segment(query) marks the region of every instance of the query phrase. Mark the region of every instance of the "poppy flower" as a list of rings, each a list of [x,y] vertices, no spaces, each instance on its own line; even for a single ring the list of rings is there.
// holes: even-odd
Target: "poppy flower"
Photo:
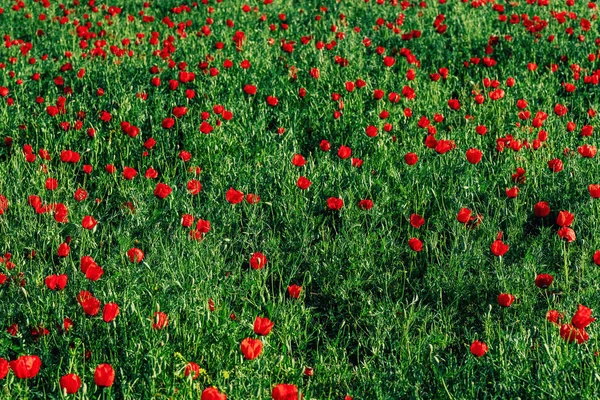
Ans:
[[[77,296],[77,300],[82,307],[85,314],[89,316],[94,316],[98,314],[100,307],[100,301],[96,298],[90,293],[86,291],[80,291],[79,295]]]
[[[576,240],[576,235],[574,230],[568,227],[564,227],[560,228],[558,232],[557,231],[558,236],[570,243]]]
[[[406,155],[404,157],[404,162],[408,165],[414,165],[419,161],[419,157],[414,153],[406,153]]]
[[[297,299],[299,298],[302,291],[302,286],[301,286],[294,284],[289,286],[288,287],[288,293],[290,296],[291,297]]]
[[[227,399],[226,395],[222,393],[215,387],[211,387],[207,388],[203,391],[201,396],[201,400],[225,400]]]
[[[240,347],[243,354],[246,359],[251,360],[257,358],[261,354],[263,347],[262,341],[257,339],[247,338],[242,341]]]
[[[172,191],[172,187],[171,189],[168,185],[162,183],[158,183],[155,188],[154,193],[155,196],[161,199],[165,199]]]
[[[141,263],[144,257],[144,253],[141,249],[137,248],[132,248],[127,251],[127,255],[131,263]]]
[[[491,248],[490,248],[493,255],[498,256],[502,256],[508,251],[509,247],[510,246],[502,242],[502,232],[498,232],[497,239],[492,243]]]
[[[540,201],[534,205],[534,213],[537,217],[541,217],[542,218],[548,216],[550,212],[550,208],[548,202],[544,201]]]
[[[589,336],[587,332],[583,329],[578,329],[571,324],[563,324],[560,329],[560,335],[563,339],[569,343],[571,343],[576,340],[578,344],[582,344],[588,340]]]
[[[597,319],[591,317],[592,311],[591,309],[583,305],[579,305],[578,309],[572,318],[571,323],[575,328],[580,329],[584,329]]]
[[[411,249],[416,252],[420,252],[422,250],[423,246],[423,245],[422,241],[417,238],[416,238],[412,237],[414,238],[409,239],[408,244]]]
[[[417,229],[421,227],[425,222],[425,219],[421,216],[417,214],[411,214],[410,219],[410,225]]]
[[[535,285],[539,288],[540,288],[544,289],[549,287],[552,283],[554,279],[552,275],[548,274],[538,274],[535,279]]]
[[[188,362],[185,367],[184,372],[184,376],[187,377],[191,375],[192,375],[192,380],[193,380],[197,379],[200,373],[200,368],[198,364],[194,362]]]
[[[10,368],[19,379],[27,379],[35,377],[38,373],[42,364],[41,359],[36,355],[25,355],[19,357],[15,360],[9,362]]]
[[[306,164],[306,160],[305,159],[302,155],[298,154],[294,154],[292,158],[292,163],[294,166],[301,167],[305,165]]]
[[[366,135],[369,137],[373,137],[377,136],[377,127],[373,126],[368,126],[366,129]]]
[[[146,170],[145,174],[145,178],[148,179],[156,179],[158,176],[158,172],[154,169],[151,167],[150,167]],[[155,191],[156,193],[156,190]]]
[[[515,296],[511,294],[501,293],[503,294],[498,295],[498,304],[503,307],[510,307],[513,302],[514,302],[515,298]]]
[[[243,91],[248,95],[255,95],[257,90],[257,87],[253,85],[249,84],[248,84],[244,86]]]
[[[266,102],[269,106],[274,107],[278,105],[279,101],[277,97],[273,96],[267,96],[266,101]]]
[[[564,317],[564,315],[556,310],[549,310],[546,314],[546,319],[550,322],[554,324],[559,324],[559,323]]]
[[[108,323],[114,320],[119,313],[119,306],[115,303],[106,303],[103,308],[103,318],[104,322]]]
[[[50,275],[45,278],[44,282],[47,287],[51,290],[63,290],[66,286],[68,279],[67,275],[66,274],[62,274],[60,275]]]
[[[74,394],[80,389],[81,385],[81,378],[76,374],[73,373],[62,376],[60,380],[60,387],[64,390],[66,394]]]
[[[244,198],[244,194],[240,191],[236,190],[231,187],[230,188],[226,193],[226,200],[231,204],[236,204],[242,202]]]
[[[70,248],[68,244],[67,243],[63,243],[59,245],[57,252],[58,257],[66,257],[68,256],[70,252]]]
[[[266,257],[263,253],[259,252],[256,252],[251,255],[250,262],[252,269],[258,270],[263,269],[267,262],[267,258]]]
[[[334,197],[331,197],[327,199],[327,206],[329,210],[331,210],[335,211],[339,210],[343,207],[344,203],[343,204],[343,199]]]
[[[460,108],[460,104],[459,100],[455,99],[451,99],[449,100],[448,101],[448,106],[453,110],[459,110]]]
[[[74,195],[74,199],[79,202],[80,202],[84,200],[87,198],[88,194],[84,189],[80,188],[79,188],[75,191]],[[0,205],[0,209],[1,211],[1,206]],[[1,216],[1,212],[0,211],[0,214]]]
[[[153,318],[152,328],[156,330],[160,330],[168,326],[168,317],[166,313],[158,311],[154,313]]]
[[[113,385],[115,378],[115,372],[113,368],[110,364],[101,364],[96,367],[94,374],[94,381],[97,386],[102,387],[110,387]]]
[[[564,211],[560,211],[557,217],[556,224],[562,227],[569,227],[573,222],[575,217],[572,213],[562,210]]]
[[[0,194],[0,215],[3,215],[6,211],[8,208],[8,201],[4,195]]]
[[[274,323],[268,318],[262,318],[257,316],[254,322],[254,327],[253,325],[254,332],[258,335],[264,336],[268,335],[271,331],[274,325]]]
[[[352,154],[352,150],[350,148],[343,145],[341,145],[339,149],[337,154],[339,158],[345,159],[349,158]]]
[[[52,191],[57,189],[58,187],[58,183],[57,179],[53,178],[47,178],[45,184],[45,188],[48,190]]]
[[[469,163],[477,165],[481,160],[482,158],[482,154],[481,150],[474,148],[470,148],[470,149],[466,151],[466,157]]]
[[[458,213],[456,219],[460,222],[464,224],[468,223],[470,221],[472,214],[471,210],[467,208],[461,208]]]
[[[85,229],[91,230],[95,228],[97,224],[97,221],[91,216],[85,216],[82,221],[82,227]]]
[[[600,184],[590,184],[589,186],[588,184],[588,189],[589,193],[592,198],[596,199],[600,198]],[[2,213],[2,208],[0,204],[0,216]],[[0,198],[0,202],[1,204],[1,200]]]
[[[600,266],[600,250],[597,250],[594,254],[593,259],[595,264]]]
[[[246,195],[246,202],[249,204],[256,204],[260,202],[260,195],[250,193]]]
[[[515,186],[516,187],[510,188],[506,188],[505,191],[507,197],[510,198],[515,198],[517,197],[519,192],[519,188]]]
[[[478,340],[474,340],[476,341],[473,341],[470,347],[470,352],[477,357],[481,357],[486,354],[488,350],[488,346],[485,343]]]
[[[370,210],[373,206],[373,201],[369,199],[362,199],[364,200],[360,200],[358,204],[358,208],[362,210]]]
[[[301,189],[304,190],[308,189],[312,183],[312,182],[305,177],[304,176],[300,176],[297,181],[296,186]]]
[[[322,151],[329,151],[331,146],[329,142],[325,139],[320,142],[319,146]]]
[[[194,217],[192,215],[188,214],[184,214],[182,217],[181,223],[183,227],[191,227],[194,221]]]
[[[125,166],[122,173],[123,178],[127,180],[132,180],[137,174],[137,170],[136,170],[133,168]]]
[[[279,384],[274,386],[272,390],[272,400],[298,400],[298,389],[295,385],[291,384]]]
[[[560,159],[556,158],[549,161],[548,164],[549,169],[553,172],[559,172],[563,170],[563,163]]]

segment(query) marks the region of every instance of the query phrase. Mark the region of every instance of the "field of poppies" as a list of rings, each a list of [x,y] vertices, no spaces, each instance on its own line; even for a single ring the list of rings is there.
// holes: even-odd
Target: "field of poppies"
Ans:
[[[600,394],[600,328],[593,315],[600,302],[600,164],[596,158],[600,112],[600,33],[597,3],[583,0],[426,0],[420,1],[169,0],[105,2],[93,0],[6,0],[0,3],[0,300],[0,399],[156,399],[249,400],[450,398],[598,398]]]

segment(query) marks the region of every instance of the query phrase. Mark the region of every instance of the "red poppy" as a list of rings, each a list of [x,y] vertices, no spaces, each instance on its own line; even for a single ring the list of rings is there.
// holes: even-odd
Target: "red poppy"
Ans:
[[[491,251],[493,255],[498,256],[502,256],[508,251],[509,247],[510,246],[502,242],[502,232],[498,232],[497,239],[492,243],[491,247]]]
[[[560,211],[557,217],[556,224],[562,227],[569,227],[573,222],[575,217],[572,213],[562,210],[564,211]]]
[[[188,362],[185,367],[184,372],[184,376],[187,377],[191,375],[192,375],[192,380],[193,380],[197,379],[200,373],[200,368],[198,364],[194,362]]]
[[[256,204],[260,202],[260,195],[250,193],[246,195],[246,202],[249,204]]]
[[[554,279],[552,275],[548,274],[538,274],[535,279],[535,285],[540,288],[544,289],[549,287],[552,283]]]
[[[329,151],[331,146],[329,142],[326,140],[322,140],[319,145],[320,149],[323,151]]]
[[[298,400],[298,389],[295,385],[289,384],[279,384],[274,386],[272,390],[272,400]]]
[[[548,216],[550,212],[550,208],[548,202],[544,201],[540,201],[534,205],[534,214],[538,217],[543,217],[541,218]]]
[[[141,263],[144,258],[144,253],[141,249],[137,248],[132,248],[127,251],[127,255],[131,263]]]
[[[425,219],[421,216],[417,214],[411,214],[410,219],[410,223],[413,227],[418,229],[419,228],[425,223]]]
[[[243,89],[246,94],[251,95],[255,95],[257,90],[257,87],[253,85],[249,84],[246,84]]]
[[[510,198],[515,198],[517,197],[519,192],[519,188],[515,186],[516,187],[510,188],[506,188],[505,191],[507,197]]]
[[[94,374],[94,381],[97,386],[102,387],[109,387],[113,385],[115,378],[115,372],[113,368],[110,364],[101,364],[96,367]]]
[[[254,327],[253,325],[254,332],[258,335],[264,336],[269,334],[273,328],[274,324],[272,321],[267,318],[262,318],[257,316],[254,322]]]
[[[74,394],[80,389],[81,385],[81,378],[76,374],[73,373],[62,376],[60,380],[60,387],[68,394]]]
[[[236,190],[231,187],[230,188],[226,193],[226,200],[231,204],[236,204],[242,202],[244,198],[244,194],[240,191]]]
[[[588,189],[589,193],[592,198],[596,199],[600,198],[600,184],[590,184],[589,186],[588,184]],[[2,208],[0,204],[0,216],[2,213]],[[1,200],[0,198],[0,202],[1,204]]]
[[[194,221],[194,217],[192,215],[188,214],[184,214],[182,217],[181,223],[183,227],[191,227]]]
[[[79,295],[77,296],[77,300],[82,307],[85,314],[89,316],[94,316],[98,314],[100,307],[100,301],[96,298],[88,291],[80,291]]]
[[[305,165],[306,164],[306,160],[305,159],[302,155],[298,154],[294,154],[294,155],[292,158],[292,163],[294,166],[301,167]]]
[[[593,259],[595,264],[600,266],[600,250],[597,250],[594,254]]]
[[[115,303],[106,303],[103,308],[103,318],[104,322],[108,323],[114,320],[119,313],[119,306]]]
[[[470,221],[472,214],[471,210],[467,208],[461,208],[458,213],[456,219],[460,222],[464,224],[468,223]]]
[[[160,330],[168,326],[169,320],[168,322],[168,317],[166,313],[158,311],[154,313],[153,318],[152,328],[156,330]]]
[[[291,297],[297,299],[299,298],[302,291],[302,286],[301,286],[294,284],[289,286],[288,287],[288,293],[290,296]]]
[[[263,253],[259,252],[256,252],[251,255],[250,262],[251,267],[256,270],[263,269],[267,262],[267,258],[266,257]]]
[[[343,145],[341,145],[337,153],[339,158],[345,159],[349,158],[352,154],[352,150],[350,148]]]
[[[5,378],[8,373],[9,367],[9,363],[6,359],[2,358],[0,358],[0,380]]]
[[[3,215],[6,211],[8,208],[8,201],[4,195],[0,194],[0,215]]]
[[[477,357],[481,357],[486,354],[488,350],[488,346],[485,343],[478,340],[474,340],[476,341],[473,341],[470,347],[470,352]]]
[[[46,189],[52,191],[57,189],[58,187],[58,181],[54,178],[47,178],[45,184]]]
[[[373,206],[373,201],[369,199],[362,199],[364,200],[360,200],[358,204],[358,208],[362,210],[370,210]]]
[[[469,163],[473,164],[477,164],[481,161],[482,157],[482,153],[481,150],[474,148],[470,148],[466,153],[466,157]]]
[[[85,229],[91,230],[95,228],[97,224],[97,221],[91,216],[85,216],[82,221],[82,227]]]
[[[583,305],[579,305],[578,309],[572,318],[571,322],[574,327],[578,329],[584,329],[597,319],[591,317],[592,313],[591,309]]]
[[[62,274],[60,275],[51,275],[46,277],[44,282],[47,287],[51,290],[63,290],[66,286],[68,279],[67,275],[66,274]]]
[[[559,172],[563,170],[563,164],[561,160],[557,158],[558,159],[553,159],[548,162],[548,166],[551,171],[554,172]]]
[[[558,325],[560,321],[564,318],[564,315],[556,310],[549,310],[546,314],[546,319],[550,322],[554,324]]]
[[[557,231],[558,236],[570,243],[576,240],[576,236],[575,231],[571,228],[567,227],[563,227],[561,228],[560,228],[558,232]]]
[[[459,100],[455,99],[451,99],[449,100],[448,101],[448,106],[453,110],[459,110],[460,108],[460,104]]]
[[[154,169],[151,167],[147,169],[145,173],[145,178],[148,179],[156,179],[158,176],[158,172]],[[156,190],[155,191],[156,193]],[[170,191],[169,192],[170,194]]]
[[[515,296],[511,294],[501,293],[503,294],[498,295],[498,304],[503,307],[510,307],[513,302],[514,302],[515,298]]]
[[[132,180],[137,174],[137,170],[136,170],[133,168],[125,166],[122,173],[123,178],[127,180]]]
[[[301,189],[304,190],[308,189],[312,183],[312,182],[305,177],[303,176],[302,176],[298,178],[296,185],[296,186]]]
[[[563,324],[560,329],[560,335],[563,339],[569,343],[571,343],[576,340],[578,344],[582,344],[588,340],[589,336],[587,332],[583,329],[578,329],[571,324]]]
[[[377,134],[377,127],[373,126],[368,126],[366,129],[366,135],[370,137],[375,137]]]
[[[19,379],[27,379],[35,377],[38,373],[42,364],[41,359],[36,355],[25,355],[19,357],[15,360],[9,362],[10,368]]]
[[[58,257],[66,257],[68,256],[70,252],[70,248],[68,244],[67,243],[63,243],[59,245],[57,252]]]
[[[155,196],[161,199],[165,198],[172,192],[172,188],[167,185],[162,183],[158,183],[155,188],[154,193]]]
[[[247,338],[242,341],[240,347],[243,354],[246,359],[251,360],[257,358],[261,354],[263,346],[262,341],[257,339]]]
[[[226,395],[222,393],[215,387],[211,387],[207,388],[203,391],[201,396],[201,400],[225,400],[227,399]]]
[[[416,252],[420,252],[422,250],[423,246],[423,245],[422,241],[417,238],[416,238],[412,237],[414,238],[409,239],[408,244],[411,249]]]
[[[329,210],[336,210],[334,211],[340,210],[343,206],[343,201],[341,198],[331,197],[327,199],[327,206]]]

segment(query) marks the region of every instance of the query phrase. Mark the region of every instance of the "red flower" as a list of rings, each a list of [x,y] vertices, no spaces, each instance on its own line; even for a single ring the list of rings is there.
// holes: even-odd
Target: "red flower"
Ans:
[[[411,249],[416,252],[420,252],[422,250],[423,246],[423,245],[422,241],[417,238],[411,238],[410,240],[409,238],[408,244]]]
[[[202,189],[202,185],[200,181],[195,179],[191,179],[187,184],[187,189],[190,194],[195,195],[199,194]]]
[[[560,329],[560,335],[563,339],[569,343],[571,343],[576,340],[579,345],[585,342],[589,339],[589,335],[587,333],[584,329],[579,329],[575,328],[572,324],[563,324]]]
[[[127,255],[131,263],[141,263],[144,258],[144,253],[141,249],[137,248],[132,248],[127,251]]]
[[[183,227],[191,227],[194,221],[194,217],[192,215],[188,214],[184,214],[182,217],[181,223]]]
[[[550,212],[550,208],[548,203],[545,201],[540,201],[534,205],[534,214],[538,217],[543,217],[541,218],[548,216]]]
[[[63,275],[50,275],[46,277],[44,282],[47,287],[51,290],[63,290],[66,286],[68,279],[67,275],[65,274],[61,274]]]
[[[267,262],[267,258],[266,257],[263,253],[259,252],[256,252],[251,255],[250,262],[251,267],[256,270],[263,269]]]
[[[492,243],[491,247],[491,251],[493,255],[498,256],[502,256],[508,251],[509,247],[510,246],[502,242],[502,232],[498,232],[497,239]]]
[[[549,169],[553,172],[559,172],[563,170],[563,164],[561,160],[559,159],[553,159],[549,161],[548,164]]]
[[[201,400],[225,400],[227,399],[226,395],[222,393],[215,387],[211,387],[207,388],[203,391],[201,396]]]
[[[267,96],[266,101],[268,105],[274,107],[278,105],[279,101],[276,96]]]
[[[113,368],[110,364],[101,364],[96,367],[94,374],[94,381],[97,386],[102,387],[109,387],[113,385],[115,378],[115,372]]]
[[[264,336],[269,334],[271,331],[274,325],[274,323],[267,318],[262,318],[257,316],[254,322],[254,327],[253,325],[254,332],[258,335]]]
[[[288,286],[288,293],[290,296],[291,297],[297,299],[299,298],[303,287],[295,284],[292,285]]]
[[[349,158],[352,154],[352,150],[350,148],[343,145],[341,145],[339,149],[337,154],[339,158],[345,159]]]
[[[91,230],[95,228],[97,224],[97,221],[91,216],[85,216],[82,221],[82,227],[85,229]]]
[[[302,155],[298,154],[294,154],[292,158],[292,163],[294,166],[301,167],[305,165],[306,161],[304,157]]]
[[[597,319],[591,317],[592,311],[591,309],[583,305],[579,305],[578,309],[572,318],[571,322],[574,327],[578,329],[584,329]]]
[[[165,198],[172,192],[172,188],[167,185],[162,183],[158,183],[155,188],[154,193],[155,196],[161,199]]]
[[[8,201],[4,195],[0,194],[0,215],[3,215],[8,208]]]
[[[158,311],[154,313],[153,318],[152,328],[156,330],[160,330],[168,326],[168,317],[166,313]]]
[[[45,184],[46,189],[52,191],[57,189],[58,187],[58,181],[54,178],[47,178]]]
[[[260,202],[260,195],[250,193],[246,195],[246,200],[248,204],[256,204]]]
[[[413,227],[418,229],[419,228],[425,223],[425,219],[421,216],[417,214],[411,214],[410,219],[410,223]]]
[[[460,108],[460,104],[459,100],[455,99],[451,99],[449,100],[448,101],[448,106],[453,110],[459,110]]]
[[[82,307],[86,315],[90,316],[94,316],[99,313],[100,305],[100,301],[96,298],[88,291],[80,291],[79,295],[77,296],[77,300]]]
[[[132,180],[137,174],[137,170],[136,170],[133,168],[126,166],[125,166],[122,173],[123,178],[127,180]]]
[[[498,304],[503,307],[510,307],[512,303],[513,303],[515,299],[514,295],[510,294],[503,293],[499,295],[498,296]]]
[[[312,183],[312,182],[305,177],[304,176],[300,176],[296,184],[297,187],[303,190],[305,190],[309,188]]]
[[[329,151],[331,146],[330,147],[330,143],[326,140],[322,140],[319,146],[322,151]]]
[[[57,252],[58,257],[66,257],[68,256],[70,252],[70,248],[68,244],[67,243],[63,243],[59,245]]]
[[[570,243],[576,240],[576,235],[573,229],[572,229],[568,227],[561,227],[558,232],[558,236]]]
[[[358,204],[358,208],[362,210],[370,210],[373,206],[373,201],[369,199],[362,199],[364,200],[360,200]]]
[[[231,204],[236,204],[242,202],[244,198],[244,194],[240,191],[236,190],[231,187],[230,188],[226,193],[226,200]]]
[[[377,128],[374,126],[368,126],[366,129],[366,135],[369,137],[375,137],[377,134]]]
[[[560,321],[564,318],[564,315],[556,310],[550,310],[546,313],[546,317],[548,321],[554,324],[558,325]]]
[[[88,194],[84,189],[80,188],[78,188],[74,194],[74,199],[79,202],[84,200],[87,198]],[[1,211],[1,206],[0,205],[0,209]]]
[[[466,157],[470,164],[477,164],[481,161],[482,157],[482,153],[481,150],[474,148],[470,148],[466,153]]]
[[[560,211],[557,217],[556,224],[562,227],[569,227],[573,222],[575,217],[572,213],[562,210],[564,211]]]
[[[295,385],[289,384],[279,384],[274,386],[272,390],[272,400],[298,400],[298,389]]]
[[[263,346],[262,341],[257,339],[247,338],[241,342],[240,348],[243,354],[246,359],[251,360],[257,358],[261,354]]]
[[[249,95],[255,95],[257,90],[257,87],[253,85],[249,84],[246,84],[243,89],[246,94]]]
[[[16,360],[9,362],[10,367],[15,374],[19,379],[27,379],[35,377],[38,373],[42,364],[41,359],[36,355],[26,355],[18,357]]]
[[[600,198],[600,184],[591,184],[589,185],[588,186],[588,190],[591,197],[595,199]],[[0,200],[0,215],[2,214],[1,199]]]
[[[466,224],[470,221],[472,214],[471,210],[467,208],[461,208],[458,213],[456,219],[460,222],[464,224]]]
[[[470,347],[470,352],[477,357],[482,357],[488,351],[488,347],[485,343],[478,340],[474,340],[476,341],[473,341]]]
[[[552,283],[554,279],[552,275],[548,274],[538,274],[535,279],[535,285],[540,288],[544,289],[549,287]]]
[[[593,259],[595,264],[600,266],[600,250],[597,250],[594,254]]]
[[[200,368],[198,364],[194,362],[188,362],[185,367],[184,372],[184,376],[186,377],[192,375],[192,380],[193,380],[197,379],[200,373]]]
[[[412,153],[407,153],[404,157],[405,163],[410,166],[411,166],[417,163],[418,159],[418,158],[417,154],[410,152]]]
[[[340,210],[343,206],[343,201],[341,198],[331,197],[327,199],[327,206],[329,210],[336,210],[334,211]]]
[[[62,376],[60,380],[60,387],[68,394],[74,394],[80,389],[81,385],[81,378],[76,374],[73,373]]]
[[[104,305],[103,312],[103,318],[104,322],[108,323],[114,320],[119,313],[119,306],[115,303],[107,303]]]

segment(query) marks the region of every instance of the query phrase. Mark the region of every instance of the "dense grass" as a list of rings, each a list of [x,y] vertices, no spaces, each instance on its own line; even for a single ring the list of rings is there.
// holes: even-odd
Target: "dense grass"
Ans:
[[[0,383],[3,399],[61,398],[60,377],[76,372],[84,382],[76,398],[199,398],[206,387],[215,386],[230,399],[268,399],[275,384],[294,383],[306,399],[488,398],[597,398],[600,373],[597,323],[590,324],[586,343],[567,343],[545,315],[550,309],[561,311],[567,324],[580,303],[597,310],[600,273],[592,257],[600,245],[600,200],[591,198],[587,185],[600,183],[600,164],[577,153],[578,146],[597,143],[598,118],[587,111],[600,106],[599,86],[582,82],[600,67],[588,54],[598,55],[596,9],[584,4],[506,4],[505,15],[536,15],[549,23],[536,37],[522,25],[499,21],[492,5],[457,2],[397,5],[372,1],[248,3],[260,11],[242,12],[242,1],[189,5],[191,12],[173,13],[176,1],[158,0],[145,9],[140,1],[126,1],[121,13],[105,20],[109,8],[66,4],[71,11],[63,25],[57,19],[66,13],[54,3],[47,8],[33,2],[14,12],[7,1],[0,17],[0,32],[33,45],[24,56],[18,43],[0,49],[0,85],[10,90],[0,101],[1,136],[12,138],[12,145],[0,145],[0,192],[10,204],[0,219],[0,251],[11,253],[15,269],[3,270],[8,282],[0,286],[1,328],[17,324],[19,332],[0,336],[0,358],[39,355],[43,365],[35,378],[20,379],[11,371]],[[258,359],[246,360],[239,348],[244,337],[261,338],[252,331],[255,316],[268,317],[275,324]],[[121,312],[110,324],[85,314],[75,298],[86,289],[103,303],[117,302]],[[453,140],[456,147],[443,155],[423,145],[428,132],[417,124],[423,115],[437,128],[436,139]],[[44,204],[65,203],[69,222],[57,223],[51,213],[39,214],[28,203],[29,195],[38,195]],[[556,217],[561,209],[574,213],[576,240],[569,243],[559,237]],[[190,228],[181,227],[184,213],[209,221],[212,227],[201,241],[190,240]],[[100,388],[94,384],[94,369],[109,362],[117,374],[112,388]],[[169,68],[168,60],[187,63],[196,78],[170,91],[168,81],[178,78],[179,67]],[[105,270],[100,280],[90,281],[80,269],[80,258],[89,255]],[[406,15],[400,33],[418,30],[422,36],[408,41],[376,21],[380,18],[395,25],[399,13]],[[229,187],[261,196],[257,204],[226,202]],[[85,13],[93,24],[89,47],[82,50],[74,21],[85,24]],[[472,229],[456,220],[463,206],[482,216],[482,224]],[[531,148],[497,150],[497,139],[508,135],[531,144]],[[43,279],[52,274],[68,274],[68,284],[63,291],[48,290]],[[489,248],[500,230],[510,249],[501,257],[493,256]],[[505,94],[501,100],[491,100],[483,78],[497,79]],[[22,148],[46,149],[53,159],[27,162]],[[169,130],[160,125],[178,105],[189,109]],[[388,101],[389,92],[401,93],[406,85],[415,90],[415,100]],[[476,338],[490,346],[485,356],[475,357],[468,348]],[[166,312],[170,324],[160,331],[152,328],[154,312]],[[190,360],[204,369],[196,380],[184,377],[183,370]],[[171,34],[175,51],[164,59],[154,54]],[[220,74],[212,76],[198,69],[209,53]],[[533,205],[546,200],[552,211],[545,219],[534,216]],[[555,278],[548,290],[535,287],[535,276],[548,273]],[[265,268],[255,271],[248,261],[258,251],[268,258]],[[66,96],[65,114],[50,116],[45,109]],[[167,183],[174,191],[163,200],[152,194],[158,182]],[[82,159],[75,164],[60,162],[62,150],[78,151]],[[474,147],[484,153],[480,164],[469,164],[464,153]],[[143,263],[131,263],[126,252],[134,246],[145,252]],[[491,57],[498,63],[492,67],[463,63],[474,57]],[[508,308],[499,307],[497,295],[510,292],[517,300]],[[106,40],[106,58],[89,54],[98,39]],[[527,99],[531,119],[519,120],[518,99]],[[578,14],[560,25],[550,12],[566,10]],[[140,134],[131,138],[120,130],[123,120],[140,128]],[[200,134],[201,113],[207,111],[214,131]],[[202,181],[202,191],[193,197],[186,190],[190,178]],[[237,29],[246,33],[242,51],[236,51],[232,38]],[[328,197],[341,197],[345,205],[338,211],[327,209]],[[444,13],[447,31],[437,34],[433,20]],[[94,230],[83,229],[81,221],[88,214],[99,222]],[[228,122],[212,110],[217,104],[234,113]],[[548,114],[543,126],[534,128],[532,120],[539,110]],[[535,151],[532,143],[542,128],[549,138]],[[421,65],[409,64],[399,51],[409,48]],[[367,86],[348,92],[344,83],[363,79]],[[418,230],[408,222],[413,212],[426,218]],[[130,181],[121,176],[124,166],[135,168],[139,174]],[[518,167],[526,169],[524,184],[510,180]],[[423,250],[415,253],[407,243],[414,236],[423,242]],[[197,35],[209,16],[213,21],[210,36]],[[552,173],[547,161],[560,158],[565,169]],[[303,287],[299,299],[290,297],[287,290],[292,283]],[[57,248],[69,239],[70,255],[58,258]],[[303,154],[307,164],[299,168],[290,163],[294,154]],[[388,69],[375,47],[396,58]],[[351,159],[337,157],[341,144],[352,148]],[[411,167],[403,159],[408,152],[418,153],[419,161]],[[295,186],[300,175],[313,182],[306,191]],[[447,79],[431,80],[440,67],[450,69]],[[177,34],[177,23],[191,21],[184,38]],[[108,50],[113,45],[134,53],[117,57]],[[356,206],[362,199],[372,199],[374,208],[365,211]],[[331,50],[315,48],[316,41],[338,42]],[[296,41],[293,52],[282,51],[281,40]],[[44,188],[48,177],[59,180],[56,191]],[[78,187],[89,193],[81,203],[73,198]],[[159,172],[157,180],[143,177],[149,166]],[[595,128],[591,137],[579,135],[584,124]],[[558,102],[568,107],[562,118],[553,111]],[[50,333],[36,338],[30,331],[42,326]],[[256,96],[243,93],[245,84],[257,86]],[[364,134],[370,124],[380,129],[374,138]],[[507,198],[505,189],[517,186],[518,197]],[[68,316],[74,327],[65,333],[60,328]],[[177,157],[182,149],[192,153],[188,163]],[[591,21],[590,31],[581,30],[580,17]],[[386,91],[383,100],[373,99],[374,88]],[[160,32],[158,45],[149,44],[152,31]],[[449,109],[450,98],[460,100],[460,110]],[[142,145],[152,136],[157,144],[149,151]],[[140,9],[157,20],[142,23]],[[103,109],[113,115],[108,123],[99,118]],[[176,24],[172,29],[160,21],[167,15]],[[266,103],[267,95],[279,98],[275,108]],[[572,63],[581,67],[580,79],[574,79]],[[319,149],[322,139],[331,143],[329,152]],[[576,91],[568,93],[562,83],[575,83]],[[491,35],[499,40],[485,55]],[[335,56],[348,59],[348,66],[337,65]],[[311,78],[310,68],[319,68],[320,79]],[[285,14],[288,30],[282,29],[279,14]],[[360,168],[351,165],[352,157],[364,160]],[[478,124],[488,127],[485,135],[476,134]],[[411,67],[417,72],[414,81],[405,76]],[[477,92],[486,96],[482,105],[475,102]],[[252,64],[248,70],[238,66],[246,58]],[[195,98],[187,99],[185,89],[195,89]],[[155,75],[162,79],[159,87],[150,84]],[[104,170],[109,163],[117,168],[113,175]],[[304,375],[305,366],[314,368],[314,376]],[[346,36],[336,39],[332,24]],[[200,175],[189,172],[189,166],[202,168]],[[572,133],[565,127],[570,120],[577,125]],[[344,109],[331,96],[340,93]],[[146,34],[140,44],[134,44],[138,33]],[[85,163],[94,167],[90,174],[83,173]],[[59,72],[68,61],[74,70]],[[71,122],[67,132],[58,123]],[[314,36],[306,46],[300,38]],[[435,112],[445,119],[434,123]],[[94,139],[85,133],[94,127]]]

